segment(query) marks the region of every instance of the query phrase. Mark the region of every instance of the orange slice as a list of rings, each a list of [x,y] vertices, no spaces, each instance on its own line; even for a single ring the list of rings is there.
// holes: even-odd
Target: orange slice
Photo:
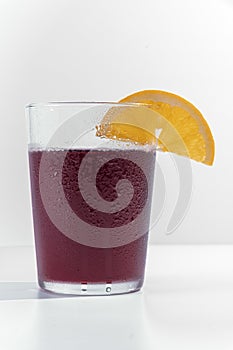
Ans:
[[[213,138],[209,127],[206,121],[198,109],[188,101],[177,95],[168,92],[156,90],[145,90],[130,95],[120,101],[119,105],[110,109],[106,114],[97,129],[97,136],[106,137],[113,139],[128,140],[142,144],[156,144],[161,151],[175,153],[209,165],[213,164],[215,147]]]

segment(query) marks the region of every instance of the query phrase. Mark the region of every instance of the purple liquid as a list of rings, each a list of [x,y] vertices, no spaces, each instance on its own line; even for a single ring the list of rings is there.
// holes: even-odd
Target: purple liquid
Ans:
[[[140,158],[144,168],[150,175],[149,183],[146,179],[143,170],[130,160],[122,159],[117,150],[96,150],[91,152],[93,161],[83,169],[85,178],[92,170],[93,163],[98,159],[102,160],[110,155],[113,159],[101,166],[96,177],[96,188],[99,194],[103,199],[111,204],[119,196],[116,187],[119,180],[129,180],[133,188],[133,195],[129,204],[118,212],[110,213],[103,212],[92,207],[84,200],[79,187],[78,174],[81,163],[89,150],[70,150],[66,153],[62,150],[52,150],[48,151],[30,150],[29,154],[32,196],[33,213],[39,281],[49,281],[79,283],[109,283],[141,280],[143,283],[147,245],[150,210],[150,203],[144,217],[146,223],[142,227],[138,226],[138,230],[144,230],[138,239],[117,247],[103,248],[98,248],[81,244],[63,234],[54,224],[46,210],[41,197],[39,172],[42,155],[49,155],[46,166],[55,175],[60,174],[63,191],[71,209],[83,221],[95,227],[112,228],[121,226],[124,231],[124,226],[133,221],[142,211],[146,202],[151,200],[155,155],[151,152],[147,152],[139,150],[127,150],[123,152],[131,160],[131,154]],[[48,196],[54,197],[54,189],[51,185],[48,190]],[[54,205],[59,209],[60,202],[56,201]],[[77,234],[82,229],[77,225]],[[60,163],[64,164],[61,169]]]

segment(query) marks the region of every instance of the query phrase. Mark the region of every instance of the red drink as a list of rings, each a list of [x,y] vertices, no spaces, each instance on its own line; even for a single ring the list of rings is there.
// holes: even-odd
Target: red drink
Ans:
[[[154,166],[155,160],[155,153],[139,150],[91,150],[71,150],[67,151],[61,150],[51,150],[47,151],[31,150],[29,154],[34,225],[39,283],[44,288],[48,285],[52,291],[51,284],[67,283],[81,286],[81,290],[85,291],[85,285],[99,284],[134,283],[133,290],[140,289],[143,282],[146,256]],[[110,247],[93,246],[81,244],[78,239],[72,238],[69,232],[63,233],[48,213],[41,195],[41,187],[42,181],[39,174],[44,170],[40,167],[42,157],[45,157],[44,167],[54,176],[54,181],[60,176],[60,184],[67,202],[72,212],[76,214],[82,222],[87,224],[86,229],[76,226],[77,235],[85,236],[88,232],[88,227],[101,228],[108,230],[118,227],[124,230],[127,225],[133,223],[135,219],[143,213],[143,217],[137,227],[128,230],[135,230],[135,237],[139,237],[126,244]],[[84,199],[79,186],[78,176],[81,164],[88,153],[89,161],[82,171],[82,175],[85,180],[93,170],[93,165],[103,164],[97,173],[95,185],[99,196],[110,205],[118,198],[117,184],[121,180],[128,180],[131,184],[133,190],[130,202],[126,208],[121,208],[118,212],[114,211],[107,213],[92,207]],[[54,197],[55,188],[50,175],[50,184],[45,193],[53,201],[52,205],[58,210],[63,210],[61,200]],[[132,159],[140,159],[140,167],[135,163]],[[67,223],[71,222],[68,216]],[[93,198],[89,198],[90,203]],[[142,211],[146,205],[146,210]]]

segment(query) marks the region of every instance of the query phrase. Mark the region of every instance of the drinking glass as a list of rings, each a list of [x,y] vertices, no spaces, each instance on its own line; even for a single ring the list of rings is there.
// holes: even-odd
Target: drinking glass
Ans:
[[[103,295],[127,293],[139,290],[143,284],[146,258],[155,162],[155,151],[153,147],[114,139],[96,137],[96,127],[108,112],[121,113],[130,108],[134,112],[139,108],[138,104],[79,102],[30,103],[26,108],[29,124],[29,143],[28,147],[30,171],[32,206],[39,286],[46,290],[59,293],[82,295]]]

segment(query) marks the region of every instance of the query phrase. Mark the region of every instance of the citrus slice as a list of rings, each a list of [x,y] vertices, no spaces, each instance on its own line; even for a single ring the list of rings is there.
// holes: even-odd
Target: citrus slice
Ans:
[[[106,114],[97,128],[97,136],[107,137],[113,139],[128,140],[142,144],[156,144],[158,148],[165,152],[169,152],[188,157],[195,160],[209,165],[213,165],[215,145],[209,126],[199,110],[188,101],[177,95],[168,92],[156,90],[145,90],[133,94],[122,99],[116,107],[112,107]]]

